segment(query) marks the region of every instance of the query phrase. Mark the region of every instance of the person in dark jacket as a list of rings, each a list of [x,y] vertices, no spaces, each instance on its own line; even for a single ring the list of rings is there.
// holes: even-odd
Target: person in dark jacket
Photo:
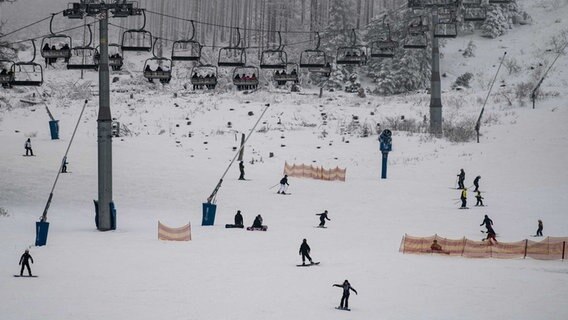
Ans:
[[[543,232],[542,234],[543,228],[543,224],[542,220],[539,219],[538,222],[538,228],[536,232],[536,236],[543,236]]]
[[[28,138],[25,143],[25,146],[26,154],[25,154],[27,157],[29,152],[31,156],[35,155],[33,153],[31,142],[31,139],[29,138]]]
[[[27,248],[24,253],[21,257],[19,263],[21,266],[20,276],[23,276],[24,268],[25,267],[26,267],[29,275],[31,277],[32,275],[29,263],[30,259],[32,264],[34,263],[32,256],[29,254],[29,250]]]
[[[239,164],[239,169],[240,173],[239,180],[245,180],[244,176],[245,174],[244,169],[244,165],[243,161],[240,161]]]
[[[263,226],[262,227],[263,220],[260,214],[258,215],[257,215],[253,223],[252,227],[255,228],[262,228]]]
[[[479,190],[479,181],[481,177],[482,176],[478,176],[474,179],[473,184],[475,187],[474,192],[478,192]]]
[[[289,176],[285,175],[280,181],[280,187],[277,193],[280,194],[286,194],[285,192],[287,188],[287,186],[289,186],[287,177]]]
[[[320,223],[318,227],[325,227],[325,220],[327,219],[329,222],[330,220],[327,215],[328,213],[328,211],[326,209],[323,213],[315,214],[319,216],[320,216]]]
[[[300,247],[299,252],[299,253],[302,257],[302,265],[305,265],[305,259],[307,258],[310,262],[312,265],[313,263],[312,259],[309,254],[311,249],[310,248],[308,244],[306,239],[303,239],[303,241]]]
[[[334,284],[333,287],[339,287],[343,289],[343,293],[340,304],[339,309],[349,309],[348,305],[348,301],[350,294],[350,290],[351,290],[357,294],[358,294],[356,290],[351,286],[348,280],[345,280],[343,284]]]
[[[489,215],[485,215],[484,219],[481,225],[479,226],[485,225],[486,229],[487,229],[487,233],[489,233],[491,232],[495,234],[495,232],[493,228],[492,229],[493,221],[487,216]]]
[[[456,176],[458,176],[458,189],[463,189],[465,188],[464,184],[465,176],[465,172],[463,168],[461,170],[460,168],[460,173]]]
[[[244,226],[243,217],[240,210],[238,210],[234,218],[234,222],[235,226]]]
[[[482,199],[485,199],[481,196],[481,192],[479,191],[477,191],[477,193],[475,197],[476,197],[477,201],[475,205],[476,206],[484,206]]]

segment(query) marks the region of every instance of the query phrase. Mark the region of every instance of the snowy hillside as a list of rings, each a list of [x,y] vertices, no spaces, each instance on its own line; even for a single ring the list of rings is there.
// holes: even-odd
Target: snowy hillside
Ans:
[[[321,99],[316,88],[304,88],[300,94],[265,88],[250,94],[227,90],[194,93],[183,88],[184,82],[175,77],[169,85],[150,84],[140,76],[145,55],[128,55],[124,72],[111,75],[111,115],[131,133],[113,140],[113,197],[117,210],[117,231],[100,232],[95,229],[93,199],[97,199],[97,77],[89,71],[81,81],[79,71],[67,71],[63,65],[45,71],[46,83],[37,90],[50,94],[45,101],[60,124],[60,140],[50,140],[47,113],[43,104],[31,105],[20,100],[35,100],[39,94],[32,88],[0,89],[0,206],[9,214],[0,218],[0,319],[247,319],[567,319],[568,267],[565,261],[474,259],[429,255],[404,255],[398,251],[403,234],[481,240],[483,215],[491,216],[500,242],[519,241],[535,234],[538,218],[544,221],[544,236],[567,236],[568,164],[568,59],[562,54],[542,85],[543,96],[533,110],[520,84],[529,82],[540,62],[546,68],[556,56],[549,50],[551,37],[567,29],[568,1],[521,1],[534,24],[517,27],[494,41],[474,34],[447,41],[441,63],[444,119],[455,123],[477,117],[504,50],[521,69],[503,67],[485,111],[480,142],[455,143],[424,134],[393,129],[393,150],[389,155],[388,179],[380,180],[381,157],[375,129],[415,123],[417,127],[428,112],[429,96],[424,92],[388,97],[368,95],[364,99],[345,92],[325,92]],[[218,192],[215,226],[201,227],[201,206],[212,192],[239,145],[241,133],[248,133],[268,103],[270,107],[244,148],[246,181],[238,181],[238,167],[233,165]],[[284,162],[347,169],[346,182],[290,178],[289,196],[278,195],[274,186],[282,178]],[[47,218],[50,224],[47,247],[34,247],[35,223],[41,215],[85,98],[90,99],[68,157],[70,174],[61,174]],[[471,210],[458,210],[459,190],[454,189],[459,168],[465,168],[467,187],[478,174],[487,207],[474,207],[472,192],[467,200]],[[173,227],[192,222],[192,242],[167,242],[157,240],[157,221]],[[246,227],[261,213],[268,232],[224,228],[241,209]],[[347,279],[359,293],[350,297],[351,313],[336,310],[342,291],[331,286]],[[31,267],[37,278],[13,278],[19,271],[18,260],[28,246],[35,262]],[[313,257],[321,265],[298,269],[300,243],[306,237]],[[474,74],[470,89],[451,90],[452,82],[466,71]],[[313,228],[319,223],[316,214],[329,210],[328,229]],[[463,58],[462,51],[472,39],[477,46],[474,57]],[[26,138],[31,137],[35,157],[22,157]],[[373,134],[364,138],[364,126]]]

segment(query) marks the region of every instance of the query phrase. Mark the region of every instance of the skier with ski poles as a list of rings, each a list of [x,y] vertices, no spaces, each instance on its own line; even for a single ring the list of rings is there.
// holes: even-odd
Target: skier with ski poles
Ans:
[[[280,194],[286,194],[285,191],[286,191],[288,186],[289,186],[287,177],[289,176],[285,175],[284,176],[280,181],[280,187],[277,193]]]
[[[476,206],[484,206],[482,199],[485,199],[481,196],[481,192],[480,191],[476,191],[477,193],[475,197],[476,197],[477,201],[475,205]]]
[[[335,287],[339,287],[343,289],[343,292],[341,300],[340,305],[338,309],[346,310],[350,310],[348,306],[348,302],[350,294],[350,290],[354,292],[358,295],[357,291],[351,286],[348,280],[344,280],[343,284],[334,284],[331,286]]]
[[[467,209],[467,188],[463,188],[463,190],[461,192],[460,199],[462,203],[460,209]]]

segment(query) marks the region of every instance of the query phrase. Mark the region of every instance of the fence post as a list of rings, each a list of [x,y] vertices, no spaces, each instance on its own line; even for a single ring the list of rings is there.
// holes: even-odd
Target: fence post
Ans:
[[[462,245],[462,249],[461,256],[462,256],[464,255],[465,247],[467,239],[464,237],[463,240]]]
[[[525,246],[524,259],[525,259],[527,255],[528,239],[525,239]]]
[[[566,259],[565,258],[565,255],[566,241],[563,241],[563,247],[562,256],[562,260]]]

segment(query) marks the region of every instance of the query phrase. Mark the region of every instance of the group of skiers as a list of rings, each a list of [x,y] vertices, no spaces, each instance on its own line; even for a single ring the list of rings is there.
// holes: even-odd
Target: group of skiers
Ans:
[[[465,172],[463,168],[462,168],[457,176],[458,178],[458,189],[461,189],[460,197],[461,203],[461,209],[467,209],[467,189],[464,184],[465,178]],[[483,201],[481,200],[485,199],[481,196],[481,192],[479,189],[479,181],[481,178],[481,176],[478,176],[474,179],[473,184],[475,188],[473,192],[475,192],[477,201],[475,206],[484,206]]]

